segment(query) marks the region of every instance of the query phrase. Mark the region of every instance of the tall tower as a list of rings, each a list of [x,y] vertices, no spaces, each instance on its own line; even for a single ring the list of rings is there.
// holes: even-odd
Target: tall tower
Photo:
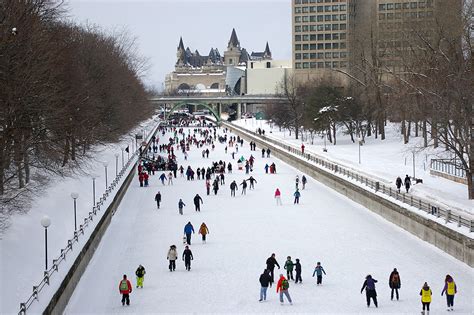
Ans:
[[[185,54],[185,50],[183,42],[182,37],[180,37],[179,46],[178,44],[177,51],[177,60],[176,65],[181,66],[185,64],[186,62]]]
[[[239,63],[240,58],[241,54],[241,50],[240,43],[238,39],[234,27],[233,29],[228,44],[227,49],[224,53],[224,61],[225,65],[238,65]]]

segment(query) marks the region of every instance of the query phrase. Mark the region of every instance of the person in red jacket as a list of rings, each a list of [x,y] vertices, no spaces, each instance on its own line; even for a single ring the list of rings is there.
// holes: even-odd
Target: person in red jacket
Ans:
[[[281,198],[281,193],[279,189],[277,188],[275,192],[274,196],[276,200],[276,204],[278,205],[282,205]]]
[[[284,274],[280,274],[280,278],[277,284],[276,292],[279,293],[280,297],[280,303],[282,304],[284,303],[283,296],[284,294],[291,306],[292,304],[292,300],[290,296],[288,291],[289,287],[289,283],[287,279],[282,275]]]
[[[130,300],[129,295],[132,291],[132,286],[126,275],[123,275],[123,279],[120,281],[119,286],[119,291],[121,295],[122,293],[122,305],[126,305],[124,304],[130,305]]]
[[[140,187],[143,187],[144,175],[142,174],[144,174],[142,171],[140,174],[139,172],[138,180],[139,178]]]
[[[305,145],[303,144],[302,143],[301,148],[302,154],[304,154]]]

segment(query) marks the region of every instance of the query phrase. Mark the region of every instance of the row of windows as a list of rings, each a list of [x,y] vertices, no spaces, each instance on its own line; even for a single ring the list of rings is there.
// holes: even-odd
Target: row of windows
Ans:
[[[347,45],[346,46],[346,42],[334,42],[332,43],[325,43],[309,44],[309,49],[307,50],[314,50],[333,49],[346,49]],[[299,44],[295,44],[295,50],[302,50],[296,48],[300,48]],[[302,45],[301,48],[303,48]]]
[[[401,12],[393,13],[386,13],[388,14],[383,13],[379,13],[379,20],[385,20],[402,19],[402,15],[405,19],[418,19],[429,18],[433,16],[433,11],[421,11],[417,12],[403,12],[403,15]]]
[[[347,52],[327,52],[323,53],[322,52],[318,53],[295,53],[295,58],[296,60],[307,59],[332,59],[347,58]]]
[[[345,2],[345,0],[294,0],[294,3],[296,4],[300,4],[317,3],[326,3],[341,2]]]
[[[348,25],[344,24],[320,24],[318,25],[310,25],[309,26],[309,31],[313,32],[318,31],[329,31],[346,30]],[[298,25],[296,26],[295,27],[295,32],[300,32],[302,31],[307,33],[308,29],[304,27],[309,25],[299,25]]]
[[[295,63],[295,68],[298,69],[321,68],[346,68],[347,66],[347,62],[345,61],[335,61],[331,62],[328,61],[324,62],[299,62]]]
[[[336,5],[316,6],[296,7],[295,8],[295,14],[303,13],[318,12],[331,12],[346,11],[347,7],[345,4],[341,4],[343,5]]]
[[[310,34],[309,36],[309,40],[311,41],[315,41],[315,40],[319,41],[330,40],[345,40],[346,38],[346,33],[329,33],[325,34]],[[304,47],[310,45],[308,44],[303,44],[303,49],[303,50],[307,50]],[[297,45],[301,46],[300,44]]]
[[[321,15],[301,16],[295,16],[295,23],[308,22],[314,22],[331,21],[343,21],[347,20],[347,15],[345,14],[335,14],[331,15]]]
[[[400,3],[395,3],[379,4],[379,11],[391,10],[410,9],[416,9],[420,8],[421,9],[426,8],[430,8],[434,5],[433,4],[431,0],[427,0],[429,1],[410,2]]]

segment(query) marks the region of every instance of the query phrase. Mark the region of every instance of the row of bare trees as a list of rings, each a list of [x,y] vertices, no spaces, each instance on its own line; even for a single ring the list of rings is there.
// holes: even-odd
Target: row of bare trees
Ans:
[[[410,136],[423,137],[422,148],[443,146],[467,174],[469,198],[474,200],[474,189],[472,179],[474,169],[473,118],[474,95],[473,48],[473,0],[436,2],[433,20],[413,20],[391,25],[393,33],[387,38],[380,24],[375,23],[373,19],[362,28],[363,32],[350,38],[352,47],[349,71],[337,70],[337,74],[345,77],[350,83],[343,85],[334,81],[334,74],[310,82],[298,80],[297,73],[284,78],[280,86],[280,94],[288,100],[286,106],[273,106],[268,113],[276,125],[293,130],[297,139],[302,128],[309,132],[312,138],[316,134],[321,134],[336,145],[336,128],[343,128],[353,141],[355,136],[362,139],[368,135],[385,140],[385,128],[387,121],[400,122],[400,131],[406,144],[410,141]]]
[[[116,140],[150,113],[146,92],[139,76],[145,63],[135,54],[133,41],[124,36],[113,36],[105,34],[96,28],[79,26],[65,21],[63,8],[55,0],[5,0],[0,2],[0,214],[4,215],[16,210],[22,210],[25,204],[21,201],[31,197],[30,193],[42,186],[50,173],[65,174],[81,165],[81,161],[87,158],[93,145]]]

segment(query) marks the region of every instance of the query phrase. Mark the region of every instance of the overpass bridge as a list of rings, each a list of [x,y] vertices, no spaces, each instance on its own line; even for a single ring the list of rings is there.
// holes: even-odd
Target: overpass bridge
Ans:
[[[155,97],[149,98],[149,101],[154,104],[164,106],[165,110],[169,109],[171,113],[177,109],[185,105],[198,106],[202,106],[210,110],[213,115],[219,120],[221,119],[222,105],[225,104],[237,104],[237,117],[241,117],[242,109],[245,113],[247,110],[247,105],[252,104],[265,104],[269,105],[278,104],[284,104],[288,100],[284,97],[273,95],[264,95],[220,96],[211,96],[189,95],[184,96],[171,96]]]

